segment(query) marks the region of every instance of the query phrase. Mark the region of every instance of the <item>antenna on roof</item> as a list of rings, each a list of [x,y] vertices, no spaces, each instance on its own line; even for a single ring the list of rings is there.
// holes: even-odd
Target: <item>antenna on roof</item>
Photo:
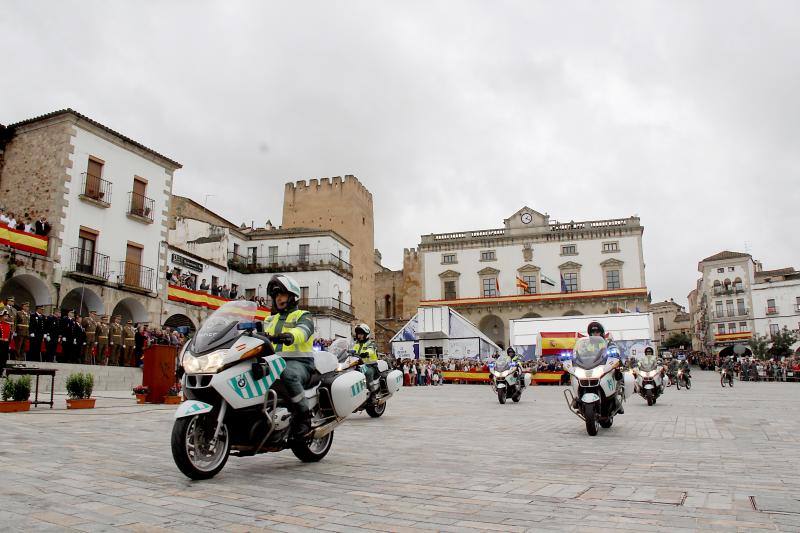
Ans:
[[[744,241],[744,245],[745,253],[751,254],[750,253],[750,244],[748,241]]]

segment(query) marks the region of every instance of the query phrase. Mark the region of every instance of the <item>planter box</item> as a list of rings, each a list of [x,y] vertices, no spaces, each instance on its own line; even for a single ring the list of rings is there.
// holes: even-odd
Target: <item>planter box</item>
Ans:
[[[66,399],[67,409],[89,409],[95,407],[96,398],[91,398],[87,399]]]
[[[180,396],[178,395],[170,396],[172,395],[165,395],[164,398],[163,403],[166,404],[180,404],[182,401]]]
[[[30,410],[30,401],[0,401],[0,413],[2,413],[28,411]]]
[[[136,395],[137,404],[142,404],[146,403],[147,394],[136,394],[135,397]]]

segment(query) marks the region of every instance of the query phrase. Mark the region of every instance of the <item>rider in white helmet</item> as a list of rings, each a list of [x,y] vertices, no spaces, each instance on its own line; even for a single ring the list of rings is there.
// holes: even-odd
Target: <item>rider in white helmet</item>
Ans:
[[[286,366],[280,378],[288,394],[292,413],[293,433],[295,437],[300,437],[311,431],[311,414],[305,398],[305,389],[315,371],[313,350],[314,332],[314,325],[311,314],[305,310],[298,309],[301,292],[300,287],[291,277],[284,275],[274,275],[268,283],[267,292],[272,300],[271,315],[265,319],[265,332],[274,344],[276,353],[285,359]]]
[[[362,323],[355,327],[354,334],[355,344],[353,349],[357,357],[360,357],[365,366],[365,372],[368,384],[375,380],[377,375],[377,370],[374,364],[378,359],[375,343],[370,338],[371,330],[366,324]]]

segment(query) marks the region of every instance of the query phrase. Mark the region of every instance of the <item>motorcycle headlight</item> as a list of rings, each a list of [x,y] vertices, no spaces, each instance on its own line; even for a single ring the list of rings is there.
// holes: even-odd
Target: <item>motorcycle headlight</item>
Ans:
[[[187,352],[183,355],[183,368],[188,373],[215,373],[223,366],[225,351],[221,350],[199,357],[196,357]]]
[[[603,371],[603,367],[601,366],[588,370],[577,367],[573,367],[573,374],[579,379],[596,379],[602,377]]]

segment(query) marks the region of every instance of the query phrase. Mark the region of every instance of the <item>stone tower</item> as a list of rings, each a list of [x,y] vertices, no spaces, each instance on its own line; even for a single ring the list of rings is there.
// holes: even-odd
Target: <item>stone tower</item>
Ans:
[[[350,255],[353,272],[353,279],[351,285],[351,300],[356,318],[374,328],[375,315],[374,300],[375,295],[374,266],[374,231],[372,195],[357,178],[347,174],[344,178],[339,177],[316,179],[287,183],[285,187],[282,224],[284,228],[309,228],[334,230],[353,244]]]

